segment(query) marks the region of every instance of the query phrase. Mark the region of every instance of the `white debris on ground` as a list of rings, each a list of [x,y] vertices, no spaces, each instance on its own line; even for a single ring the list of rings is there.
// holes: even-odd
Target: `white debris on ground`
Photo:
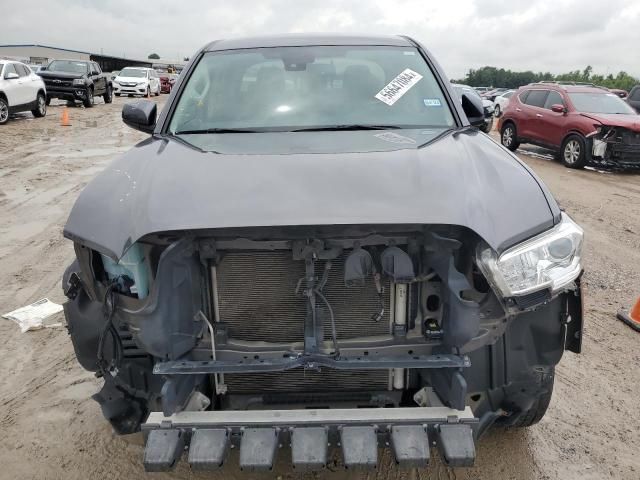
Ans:
[[[58,313],[62,312],[63,306],[55,303],[46,298],[44,298],[26,306],[3,315],[3,318],[14,321],[20,328],[22,333],[29,331],[38,330],[44,328],[58,327],[62,326],[62,322],[46,323],[46,320]]]

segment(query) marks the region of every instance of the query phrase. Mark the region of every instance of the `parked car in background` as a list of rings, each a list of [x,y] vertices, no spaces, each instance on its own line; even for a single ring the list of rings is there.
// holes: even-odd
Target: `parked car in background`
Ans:
[[[157,96],[161,94],[161,84],[160,79],[156,71],[152,68],[136,67],[126,67],[119,73],[113,81],[115,96],[125,95],[132,96],[136,95],[145,96],[149,96],[153,94]]]
[[[44,67],[43,65],[27,64],[27,65],[31,70],[32,72],[36,73],[42,70]]]
[[[489,133],[493,126],[494,110],[493,103],[486,99],[482,98],[480,94],[472,87],[467,85],[452,83],[455,92],[457,93],[459,101],[462,102],[462,95],[464,94],[475,97],[479,101],[482,103],[484,111],[484,116],[485,120],[483,124],[477,128],[484,132]]]
[[[161,93],[170,93],[173,85],[170,78],[167,74],[160,74],[159,76],[161,89]]]
[[[626,100],[629,105],[634,108],[636,112],[640,114],[640,85],[635,85],[631,90]]]
[[[52,61],[38,73],[44,80],[47,90],[47,106],[53,97],[73,102],[81,101],[86,108],[93,107],[96,96],[101,96],[106,104],[112,102],[112,83],[107,74],[103,73],[99,65],[94,61],[62,60]]]
[[[11,114],[26,111],[30,111],[36,117],[44,117],[46,114],[46,88],[43,80],[30,69],[27,65],[20,62],[7,60],[0,60],[0,125],[7,123]]]
[[[625,90],[621,89],[609,89],[610,92],[615,94],[619,97],[623,99],[627,98],[629,94],[630,93]]]
[[[593,86],[553,84],[547,82],[531,84],[518,90],[509,103],[499,121],[502,145],[514,151],[522,143],[531,143],[559,152],[562,163],[569,168],[581,168],[589,164],[603,167],[640,168],[640,116],[624,101],[607,89]]]
[[[474,87],[476,91],[482,95],[483,94],[491,90],[493,90],[493,87]]]
[[[489,91],[482,94],[482,97],[492,102],[494,102],[495,98],[500,95],[507,91],[509,89],[503,88],[496,88],[494,89]]]
[[[495,97],[493,104],[494,108],[494,113],[495,117],[499,117],[504,110],[509,101],[511,97],[515,92],[515,90],[508,90]]]

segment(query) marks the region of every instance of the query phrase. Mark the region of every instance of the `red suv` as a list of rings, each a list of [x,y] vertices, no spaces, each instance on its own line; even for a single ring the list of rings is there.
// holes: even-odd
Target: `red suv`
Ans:
[[[520,88],[513,97],[504,111],[498,125],[501,135],[501,143],[510,150],[516,150],[521,143],[531,143],[559,152],[562,163],[569,168],[581,168],[587,165],[606,167],[640,168],[640,117],[628,104],[606,89],[594,86],[536,83]]]

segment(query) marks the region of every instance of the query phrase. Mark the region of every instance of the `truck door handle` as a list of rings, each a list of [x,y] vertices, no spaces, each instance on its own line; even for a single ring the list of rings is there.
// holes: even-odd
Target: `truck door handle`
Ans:
[[[519,112],[523,111],[519,108],[514,109],[518,112]]]
[[[538,113],[537,112],[536,117],[542,118],[543,116],[543,115]]]

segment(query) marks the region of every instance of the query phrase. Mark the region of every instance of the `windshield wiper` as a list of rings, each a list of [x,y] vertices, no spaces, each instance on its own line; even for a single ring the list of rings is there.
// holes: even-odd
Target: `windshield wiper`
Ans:
[[[297,129],[291,130],[292,132],[319,131],[338,131],[361,130],[380,130],[395,129],[399,129],[402,127],[395,125],[386,125],[364,124],[346,124],[344,125],[340,125],[322,126],[301,128]]]
[[[184,130],[178,131],[174,133],[175,135],[194,134],[204,134],[243,133],[258,133],[262,131],[253,129],[246,128],[211,128],[207,129],[200,129]]]

